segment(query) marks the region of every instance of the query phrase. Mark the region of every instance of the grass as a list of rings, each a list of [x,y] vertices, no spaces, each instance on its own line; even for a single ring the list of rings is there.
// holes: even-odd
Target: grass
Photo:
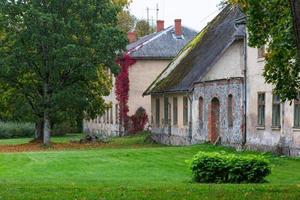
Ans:
[[[51,141],[57,143],[66,143],[70,141],[71,140],[80,140],[78,139],[82,138],[82,134],[67,134],[63,136],[55,136],[51,138]],[[14,145],[25,144],[32,140],[33,138],[26,137],[24,138],[6,139],[0,139],[0,147],[1,149],[1,145]]]
[[[221,185],[211,184],[196,184],[191,181],[191,173],[185,160],[189,159],[199,151],[224,151],[239,154],[250,154],[254,152],[236,152],[230,148],[216,147],[209,145],[198,145],[186,147],[168,147],[160,145],[145,144],[145,135],[113,139],[110,143],[120,145],[120,148],[110,148],[62,151],[33,152],[19,153],[0,153],[0,200],[29,199],[43,199],[47,200],[66,199],[76,199],[80,200],[101,199],[215,199],[300,199],[300,160],[296,159],[267,156],[271,159],[273,166],[272,174],[268,178],[269,183],[261,184],[247,184],[243,185],[225,184]],[[70,136],[54,139],[61,142],[69,141]],[[14,143],[25,142],[22,140]],[[2,144],[6,142],[0,140]]]

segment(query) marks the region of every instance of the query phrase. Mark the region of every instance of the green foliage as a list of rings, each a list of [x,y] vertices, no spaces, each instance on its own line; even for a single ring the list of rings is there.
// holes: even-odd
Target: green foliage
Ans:
[[[128,5],[133,1],[131,0],[112,0],[113,3],[117,6],[121,8],[126,7],[130,6]]]
[[[281,100],[290,100],[296,98],[298,91],[299,93],[300,82],[299,75],[300,69],[299,60],[297,60],[297,54],[295,38],[293,27],[291,10],[289,6],[289,2],[286,0],[260,1],[249,0],[249,7],[247,11],[248,18],[249,40],[249,45],[258,47],[267,43],[268,49],[267,47],[266,63],[264,72],[264,76],[267,83],[273,84],[275,87],[274,91],[281,96]]]
[[[88,117],[94,118],[98,114],[103,114],[105,107],[103,96],[108,95],[112,84],[107,72],[108,67],[114,73],[118,71],[118,67],[115,63],[116,57],[125,48],[127,41],[125,35],[117,28],[117,14],[126,1],[122,0],[116,0],[116,5],[109,0],[100,0],[96,1],[90,0],[60,0],[48,1],[32,0],[26,1],[20,0],[14,1],[0,0],[0,90],[9,92],[0,93],[0,105],[8,111],[1,114],[5,117],[19,116],[28,118],[35,122],[38,122],[45,117],[52,125],[70,117],[73,121],[83,117],[83,112]],[[14,112],[27,113],[26,115],[18,114]]]
[[[150,26],[148,22],[145,20],[138,20],[136,23],[135,27],[135,31],[138,37],[142,37],[146,35],[150,35],[149,34],[154,32],[154,28]]]
[[[194,156],[191,162],[191,166],[190,167],[193,173],[193,177],[196,182],[203,183],[259,183],[264,182],[266,176],[268,176],[271,172],[270,164],[268,160],[267,160],[261,156],[250,155],[244,156],[237,156],[233,154],[217,153],[208,153],[200,152]]]
[[[16,138],[25,137],[32,137],[34,136],[35,128],[33,124],[29,123],[11,122],[0,122],[0,139]]]
[[[274,92],[280,96],[282,100],[291,100],[296,98],[300,88],[300,81],[299,77],[300,67],[299,59],[297,55],[297,49],[295,33],[293,27],[293,21],[291,8],[288,0],[229,0],[230,3],[239,4],[244,10],[247,16],[247,26],[249,33],[249,45],[253,47],[259,47],[263,45],[267,45],[266,63],[264,71],[264,75],[266,82],[275,86]]]
[[[124,10],[124,11],[119,12],[117,17],[118,21],[118,24],[117,22],[119,29],[120,27],[120,30],[126,34],[134,29],[136,20],[135,16],[132,15],[128,10]]]

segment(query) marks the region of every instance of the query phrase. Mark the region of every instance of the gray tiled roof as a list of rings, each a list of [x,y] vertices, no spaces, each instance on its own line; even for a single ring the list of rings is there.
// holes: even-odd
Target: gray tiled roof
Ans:
[[[136,41],[137,42],[132,43],[127,46],[127,50],[131,57],[138,59],[173,59],[184,46],[194,38],[197,34],[197,32],[189,28],[182,26],[182,37],[177,38],[174,30],[174,26],[171,26],[160,32],[151,34],[143,37]]]
[[[152,93],[173,92],[182,92],[187,91],[192,88],[193,84],[201,79],[205,74],[217,61],[234,41],[244,38],[245,32],[245,26],[237,26],[237,21],[245,17],[239,7],[235,6],[228,6],[222,10],[219,15],[206,26],[192,41],[183,48],[177,56],[149,87],[143,95],[147,95]]]

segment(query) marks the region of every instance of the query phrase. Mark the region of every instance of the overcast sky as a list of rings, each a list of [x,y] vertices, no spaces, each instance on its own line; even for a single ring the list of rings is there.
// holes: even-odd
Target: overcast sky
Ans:
[[[132,14],[139,18],[147,19],[147,7],[151,8],[150,13],[150,19],[154,19],[156,22],[156,13],[155,9],[157,3],[159,8],[159,19],[165,20],[165,27],[169,26],[173,24],[176,18],[182,19],[182,24],[189,27],[199,31],[214,17],[220,12],[217,6],[220,2],[220,0],[133,0],[130,6],[130,10]]]

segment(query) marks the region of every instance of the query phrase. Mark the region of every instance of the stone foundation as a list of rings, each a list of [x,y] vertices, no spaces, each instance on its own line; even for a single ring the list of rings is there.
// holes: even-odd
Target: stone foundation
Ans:
[[[282,147],[278,145],[274,146],[267,145],[253,144],[246,144],[244,148],[247,150],[257,151],[264,152],[269,152],[275,155],[283,155],[293,157],[300,157],[300,148],[289,147],[289,146]]]

